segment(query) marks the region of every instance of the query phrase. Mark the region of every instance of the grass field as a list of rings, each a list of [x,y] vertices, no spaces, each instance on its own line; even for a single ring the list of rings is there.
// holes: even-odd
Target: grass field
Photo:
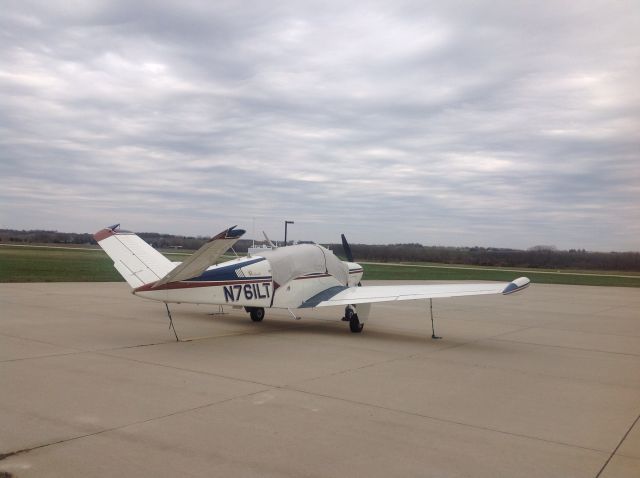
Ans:
[[[486,268],[460,267],[445,265],[424,267],[420,265],[370,264],[364,264],[365,278],[373,280],[477,280],[510,281],[521,276],[526,276],[534,283],[606,286],[631,287],[640,287],[640,276],[627,275],[599,274],[592,271],[585,273],[573,273],[527,270],[519,269],[515,270]]]
[[[89,248],[39,247],[19,247],[0,245],[0,282],[99,282],[122,281],[108,256],[102,250]],[[564,272],[525,270],[519,269],[515,270],[492,268],[476,268],[465,266],[406,264],[381,264],[363,263],[365,274],[363,278],[373,280],[484,280],[509,281],[517,277],[525,275],[535,283],[636,287],[640,287],[640,276],[634,273],[598,273],[593,271],[577,272]],[[164,253],[169,259],[176,261],[184,260],[185,253]]]
[[[123,281],[122,277],[117,273],[110,258],[101,249],[50,247],[16,247],[0,245],[0,282],[100,282]],[[164,254],[173,261],[180,261],[184,259],[184,255]]]

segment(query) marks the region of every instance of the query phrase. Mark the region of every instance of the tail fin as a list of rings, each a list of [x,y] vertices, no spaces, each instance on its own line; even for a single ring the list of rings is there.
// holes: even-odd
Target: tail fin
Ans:
[[[176,265],[132,232],[120,230],[118,224],[101,230],[94,234],[94,238],[102,248],[114,262],[115,268],[133,289],[149,283],[157,281],[168,274]]]

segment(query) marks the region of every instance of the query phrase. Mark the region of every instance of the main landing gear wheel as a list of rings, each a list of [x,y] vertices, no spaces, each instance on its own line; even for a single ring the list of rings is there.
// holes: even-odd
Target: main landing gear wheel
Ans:
[[[264,319],[265,313],[265,312],[264,308],[251,308],[249,311],[251,320],[254,322],[260,322]]]
[[[345,307],[345,315],[342,320],[349,322],[350,331],[353,333],[359,333],[363,330],[364,324],[360,322],[358,317],[354,310],[350,307]]]
[[[349,321],[350,331],[353,333],[359,333],[363,330],[364,324],[360,322],[358,317],[357,314],[353,314],[352,318]]]

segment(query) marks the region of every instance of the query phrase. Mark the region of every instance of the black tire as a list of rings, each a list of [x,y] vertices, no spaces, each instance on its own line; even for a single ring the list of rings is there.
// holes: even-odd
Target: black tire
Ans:
[[[350,320],[349,321],[350,331],[353,333],[358,333],[362,332],[364,325],[364,324],[360,322],[358,317],[357,314],[353,314]]]
[[[342,321],[350,322],[355,313],[354,309],[349,306],[348,305],[345,309],[344,318],[343,316]]]
[[[265,312],[264,308],[251,308],[249,312],[250,312],[250,317],[253,322],[260,322],[264,319],[265,313]]]

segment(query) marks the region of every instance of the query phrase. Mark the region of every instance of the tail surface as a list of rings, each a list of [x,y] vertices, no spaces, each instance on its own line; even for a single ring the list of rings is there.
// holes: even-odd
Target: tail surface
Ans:
[[[132,232],[120,230],[118,224],[101,230],[94,234],[94,239],[113,261],[116,269],[131,287],[136,288],[157,281],[167,275],[176,265]]]

